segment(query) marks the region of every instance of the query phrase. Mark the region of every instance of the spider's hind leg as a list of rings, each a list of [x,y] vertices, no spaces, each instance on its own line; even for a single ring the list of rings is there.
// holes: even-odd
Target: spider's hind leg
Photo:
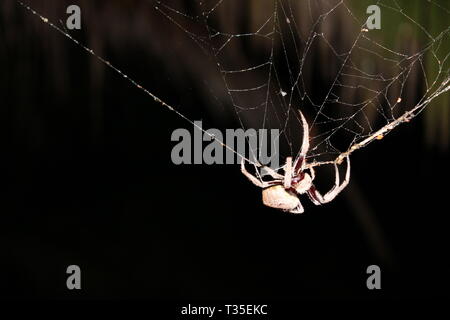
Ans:
[[[350,180],[350,161],[349,156],[346,157],[347,163],[347,168],[345,178],[342,184],[340,184],[339,169],[335,163],[335,183],[331,190],[326,193],[323,197],[320,192],[313,186],[307,192],[309,197],[314,204],[318,205],[327,203],[333,200],[348,184]]]
[[[288,211],[291,213],[296,214],[302,214],[304,211],[304,209],[300,202],[299,202],[298,206],[292,210]]]

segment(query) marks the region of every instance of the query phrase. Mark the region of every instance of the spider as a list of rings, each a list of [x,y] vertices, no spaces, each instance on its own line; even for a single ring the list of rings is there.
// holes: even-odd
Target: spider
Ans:
[[[287,157],[284,167],[284,176],[269,167],[265,167],[267,171],[274,180],[268,181],[263,181],[248,172],[245,167],[245,160],[242,158],[241,167],[242,173],[254,184],[259,187],[263,188],[262,195],[263,204],[270,207],[293,213],[303,213],[304,209],[298,196],[306,193],[310,199],[315,205],[319,205],[327,203],[331,201],[348,185],[350,178],[350,164],[349,155],[346,156],[347,168],[344,182],[340,185],[339,170],[336,163],[334,164],[335,168],[335,183],[331,190],[323,195],[317,190],[313,183],[315,176],[315,172],[312,167],[306,168],[307,163],[306,159],[306,155],[309,149],[309,126],[303,114],[300,112],[303,128],[303,136],[300,154],[296,158],[292,163],[292,157]],[[304,172],[308,169],[310,173]]]

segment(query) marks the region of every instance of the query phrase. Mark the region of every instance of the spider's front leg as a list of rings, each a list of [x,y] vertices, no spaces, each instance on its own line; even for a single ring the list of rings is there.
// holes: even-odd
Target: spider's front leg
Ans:
[[[331,201],[348,185],[350,178],[350,160],[348,155],[346,158],[347,168],[345,178],[342,184],[340,186],[339,169],[335,163],[335,183],[332,189],[324,195],[323,195],[316,189],[314,185],[308,190],[308,194],[312,202],[317,205],[323,204],[327,203]]]
[[[304,166],[306,163],[306,156],[309,150],[309,127],[308,123],[306,119],[301,111],[299,111],[300,116],[302,121],[303,133],[302,144],[301,149],[299,154],[296,158],[293,165],[293,172],[298,173],[304,170]]]

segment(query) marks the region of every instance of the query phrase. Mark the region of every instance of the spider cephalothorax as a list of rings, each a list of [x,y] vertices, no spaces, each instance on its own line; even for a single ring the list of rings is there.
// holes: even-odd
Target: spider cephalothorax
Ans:
[[[319,205],[332,201],[347,185],[350,179],[350,161],[348,156],[346,157],[347,167],[344,183],[340,184],[339,169],[335,163],[335,183],[332,189],[323,196],[314,186],[315,172],[312,166],[307,166],[306,155],[309,149],[309,127],[304,115],[300,112],[303,126],[303,136],[302,145],[300,153],[293,164],[292,157],[288,157],[284,166],[284,176],[274,170],[266,167],[267,171],[274,180],[268,181],[263,181],[248,172],[245,167],[245,160],[243,159],[241,163],[241,171],[247,178],[257,186],[263,188],[262,196],[264,205],[271,207],[294,213],[302,213],[305,212],[298,196],[306,193],[314,204]]]

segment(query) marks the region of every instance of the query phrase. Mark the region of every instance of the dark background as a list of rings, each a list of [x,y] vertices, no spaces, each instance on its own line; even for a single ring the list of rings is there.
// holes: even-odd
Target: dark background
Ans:
[[[304,215],[292,215],[264,207],[261,201],[261,192],[242,176],[237,165],[173,165],[169,156],[174,143],[170,141],[171,132],[179,127],[193,130],[190,124],[157,104],[112,71],[104,69],[99,80],[94,76],[101,65],[81,49],[11,1],[0,21],[0,127],[2,140],[0,182],[0,296],[6,298],[77,298],[264,299],[348,298],[367,299],[400,298],[434,298],[447,296],[449,263],[448,258],[448,154],[428,147],[424,144],[422,115],[395,130],[383,140],[355,153],[352,158],[352,174],[350,186],[332,203],[317,208],[304,198]],[[226,128],[236,126],[226,112],[220,122],[203,97],[202,82],[182,66],[190,61],[177,51],[161,50],[179,64],[167,65],[161,56],[144,53],[129,27],[121,22],[114,27],[133,37],[117,45],[104,45],[101,53],[153,92],[177,106],[191,119],[204,121],[206,127]],[[69,291],[66,287],[66,267],[72,264],[80,265],[82,272],[82,291]],[[372,264],[380,265],[382,272],[382,291],[369,291],[366,287],[366,267]],[[163,37],[168,25],[156,20],[154,31]],[[193,43],[180,36],[179,48]],[[84,30],[74,36],[86,41]],[[148,36],[149,46],[156,46],[152,37]],[[65,19],[62,11],[55,16]],[[95,46],[95,39],[86,39]]]

